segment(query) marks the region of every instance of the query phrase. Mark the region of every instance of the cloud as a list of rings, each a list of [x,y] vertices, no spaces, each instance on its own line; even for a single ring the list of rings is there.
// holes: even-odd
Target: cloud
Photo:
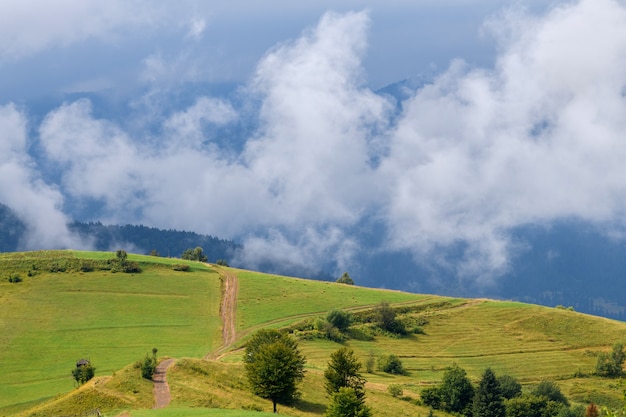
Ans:
[[[624,89],[626,82],[626,10],[621,3],[609,0],[583,1],[559,6],[542,17],[531,17],[513,13],[504,14],[501,27],[513,28],[503,43],[496,67],[492,70],[470,68],[456,61],[451,68],[405,103],[405,111],[391,140],[391,152],[382,169],[393,185],[386,216],[389,227],[389,242],[396,248],[411,248],[424,259],[439,249],[462,243],[469,245],[464,262],[458,266],[458,273],[486,280],[506,270],[514,248],[510,234],[514,228],[529,224],[547,224],[558,219],[575,218],[597,224],[623,222],[626,194],[622,165],[626,152],[623,136],[626,108]]]
[[[110,1],[104,2],[92,1],[61,0],[53,2],[25,1],[8,0],[0,3],[0,59],[18,59],[41,51],[49,47],[64,46],[85,41],[89,39],[96,39],[113,42],[123,31],[155,25],[164,18],[161,8],[142,1]]]
[[[27,235],[21,243],[23,249],[41,248],[45,249],[52,248],[85,247],[86,244],[70,233],[66,226],[68,220],[62,211],[63,197],[59,190],[43,182],[37,172],[32,159],[27,156],[27,124],[26,117],[13,104],[0,106],[0,202],[11,207],[25,224],[27,229]]]
[[[194,102],[176,111],[157,109],[160,120],[156,129],[129,129],[122,123],[96,117],[87,99],[65,104],[51,112],[39,127],[40,141],[49,161],[61,169],[60,190],[74,199],[99,201],[106,220],[196,231],[244,240],[247,250],[240,258],[251,265],[268,259],[314,266],[322,259],[334,261],[338,269],[346,269],[360,249],[359,227],[373,221],[384,225],[381,250],[411,251],[419,261],[444,266],[469,284],[488,285],[508,268],[519,247],[511,235],[516,228],[574,218],[598,225],[626,225],[626,182],[622,169],[626,148],[623,136],[626,120],[626,8],[616,0],[584,0],[561,4],[539,16],[509,9],[487,25],[501,44],[494,68],[477,68],[458,60],[403,103],[400,115],[389,101],[368,89],[362,63],[367,46],[368,12],[326,13],[317,25],[294,40],[277,45],[262,57],[248,85],[237,93],[246,111],[258,104],[255,129],[248,134],[240,154],[226,149],[207,130],[236,126],[247,114],[232,101],[199,95]],[[145,62],[155,89],[180,75],[179,59],[156,55],[153,63]],[[51,188],[51,201],[62,202],[60,193]],[[449,255],[460,252],[461,261]]]
[[[189,23],[188,31],[186,35],[186,39],[194,40],[197,41],[201,39],[203,35],[206,28],[206,19],[199,17],[193,17]]]

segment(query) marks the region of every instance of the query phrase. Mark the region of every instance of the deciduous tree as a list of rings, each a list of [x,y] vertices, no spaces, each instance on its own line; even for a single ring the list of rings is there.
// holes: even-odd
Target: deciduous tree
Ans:
[[[247,376],[254,394],[272,401],[274,414],[277,412],[277,403],[286,404],[291,403],[296,397],[298,393],[297,384],[303,379],[305,359],[298,349],[297,342],[288,335],[275,330],[262,329],[253,335],[246,348],[244,359]]]

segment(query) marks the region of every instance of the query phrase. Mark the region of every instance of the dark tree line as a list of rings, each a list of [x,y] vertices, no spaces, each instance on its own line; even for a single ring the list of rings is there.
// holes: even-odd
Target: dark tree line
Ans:
[[[144,254],[156,254],[167,257],[179,257],[189,248],[201,247],[209,262],[215,262],[221,259],[230,260],[238,249],[242,246],[234,242],[192,232],[159,229],[144,226],[124,225],[126,226],[104,225],[100,222],[92,223],[75,222],[70,224],[70,230],[82,236],[94,239],[94,245],[96,250],[108,251],[113,247],[118,247],[120,243],[129,243],[142,250]]]

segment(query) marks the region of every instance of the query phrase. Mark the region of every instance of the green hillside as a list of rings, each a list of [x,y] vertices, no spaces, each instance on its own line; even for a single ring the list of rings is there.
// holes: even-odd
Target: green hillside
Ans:
[[[617,408],[621,404],[623,387],[619,380],[596,377],[594,371],[598,352],[608,351],[615,342],[626,342],[626,324],[570,311],[509,302],[437,297],[270,275],[167,258],[131,255],[127,259],[142,268],[138,273],[114,272],[115,253],[64,251],[0,254],[0,416],[33,416],[76,415],[97,408],[106,415],[160,416],[211,415],[207,409],[232,409],[233,416],[258,415],[257,411],[271,411],[271,403],[250,394],[241,361],[242,347],[250,333],[264,327],[289,328],[297,337],[308,363],[301,399],[291,407],[280,406],[279,413],[297,416],[323,415],[328,400],[323,389],[323,373],[331,353],[343,345],[353,349],[364,365],[369,359],[392,353],[399,356],[408,374],[395,376],[377,370],[365,373],[368,403],[376,416],[428,415],[428,408],[415,403],[422,389],[440,383],[444,370],[454,362],[466,370],[471,380],[477,382],[485,368],[516,377],[527,391],[543,379],[554,380],[571,402],[585,405],[592,402]],[[362,319],[382,301],[389,302],[403,322],[417,330],[403,337],[372,331],[367,321],[351,326],[342,344],[318,337],[320,333],[310,330],[333,309],[343,309]],[[142,379],[133,364],[157,347],[159,357],[177,358],[167,374],[172,400],[165,410],[152,410],[151,382]],[[233,337],[222,347],[224,311],[219,308],[231,282],[235,284]],[[78,359],[89,358],[96,368],[96,378],[77,390],[70,373]],[[390,384],[401,384],[405,399],[393,398],[386,390]],[[17,275],[22,282],[8,282]],[[189,271],[180,271],[182,265],[189,265]]]

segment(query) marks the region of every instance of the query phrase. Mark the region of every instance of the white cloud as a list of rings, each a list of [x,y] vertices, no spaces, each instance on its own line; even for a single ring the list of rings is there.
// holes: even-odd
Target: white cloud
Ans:
[[[86,41],[91,38],[114,42],[123,31],[153,25],[162,20],[164,16],[162,9],[150,3],[135,0],[127,1],[60,0],[52,2],[44,2],[32,0],[7,0],[0,3],[0,55],[0,59],[14,59],[29,55],[50,47],[63,46]]]
[[[62,168],[62,189],[76,199],[101,199],[111,222],[136,222],[246,239],[249,252],[241,256],[249,262],[261,262],[259,254],[283,257],[312,266],[322,257],[345,267],[358,249],[352,229],[371,216],[386,225],[386,248],[412,251],[420,260],[446,264],[449,248],[459,249],[465,257],[451,268],[471,282],[487,284],[506,269],[517,247],[510,234],[516,227],[573,218],[596,224],[626,225],[626,178],[623,173],[626,148],[622,133],[626,130],[626,8],[616,0],[584,0],[562,4],[542,16],[532,16],[513,11],[503,14],[491,28],[502,41],[495,68],[476,68],[455,60],[447,70],[403,104],[403,113],[395,120],[389,103],[366,88],[362,64],[369,21],[368,13],[325,14],[318,24],[293,41],[278,45],[263,57],[243,97],[260,103],[258,129],[250,134],[240,155],[224,152],[204,134],[206,126],[227,126],[243,117],[231,102],[203,96],[190,106],[165,117],[156,131],[128,132],[119,123],[95,118],[87,101],[66,104],[50,113],[40,127],[41,140],[48,157]],[[146,78],[157,88],[183,75],[184,60],[155,55],[146,62]]]
[[[564,218],[576,218],[599,224],[622,219],[626,203],[626,180],[622,174],[626,148],[623,136],[626,119],[626,100],[623,93],[626,80],[626,10],[621,3],[611,0],[583,1],[558,7],[545,16],[532,18],[510,13],[503,25],[515,26],[493,70],[469,69],[458,63],[409,101],[392,139],[390,156],[382,168],[394,186],[387,212],[390,242],[397,248],[413,248],[424,259],[438,249],[462,242],[470,244],[465,263],[459,266],[459,272],[486,279],[506,269],[511,255],[510,230],[526,224],[545,223]]]
[[[205,19],[200,17],[195,16],[190,20],[189,25],[188,31],[185,38],[197,41],[201,39],[204,33],[207,24]]]
[[[27,125],[25,116],[12,104],[0,106],[0,201],[14,210],[20,219],[26,224],[27,234],[22,244],[23,249],[67,247],[84,247],[84,243],[70,234],[66,226],[68,220],[61,210],[64,196],[58,190],[44,183],[39,177],[32,160],[26,153],[27,141],[26,133]]]

